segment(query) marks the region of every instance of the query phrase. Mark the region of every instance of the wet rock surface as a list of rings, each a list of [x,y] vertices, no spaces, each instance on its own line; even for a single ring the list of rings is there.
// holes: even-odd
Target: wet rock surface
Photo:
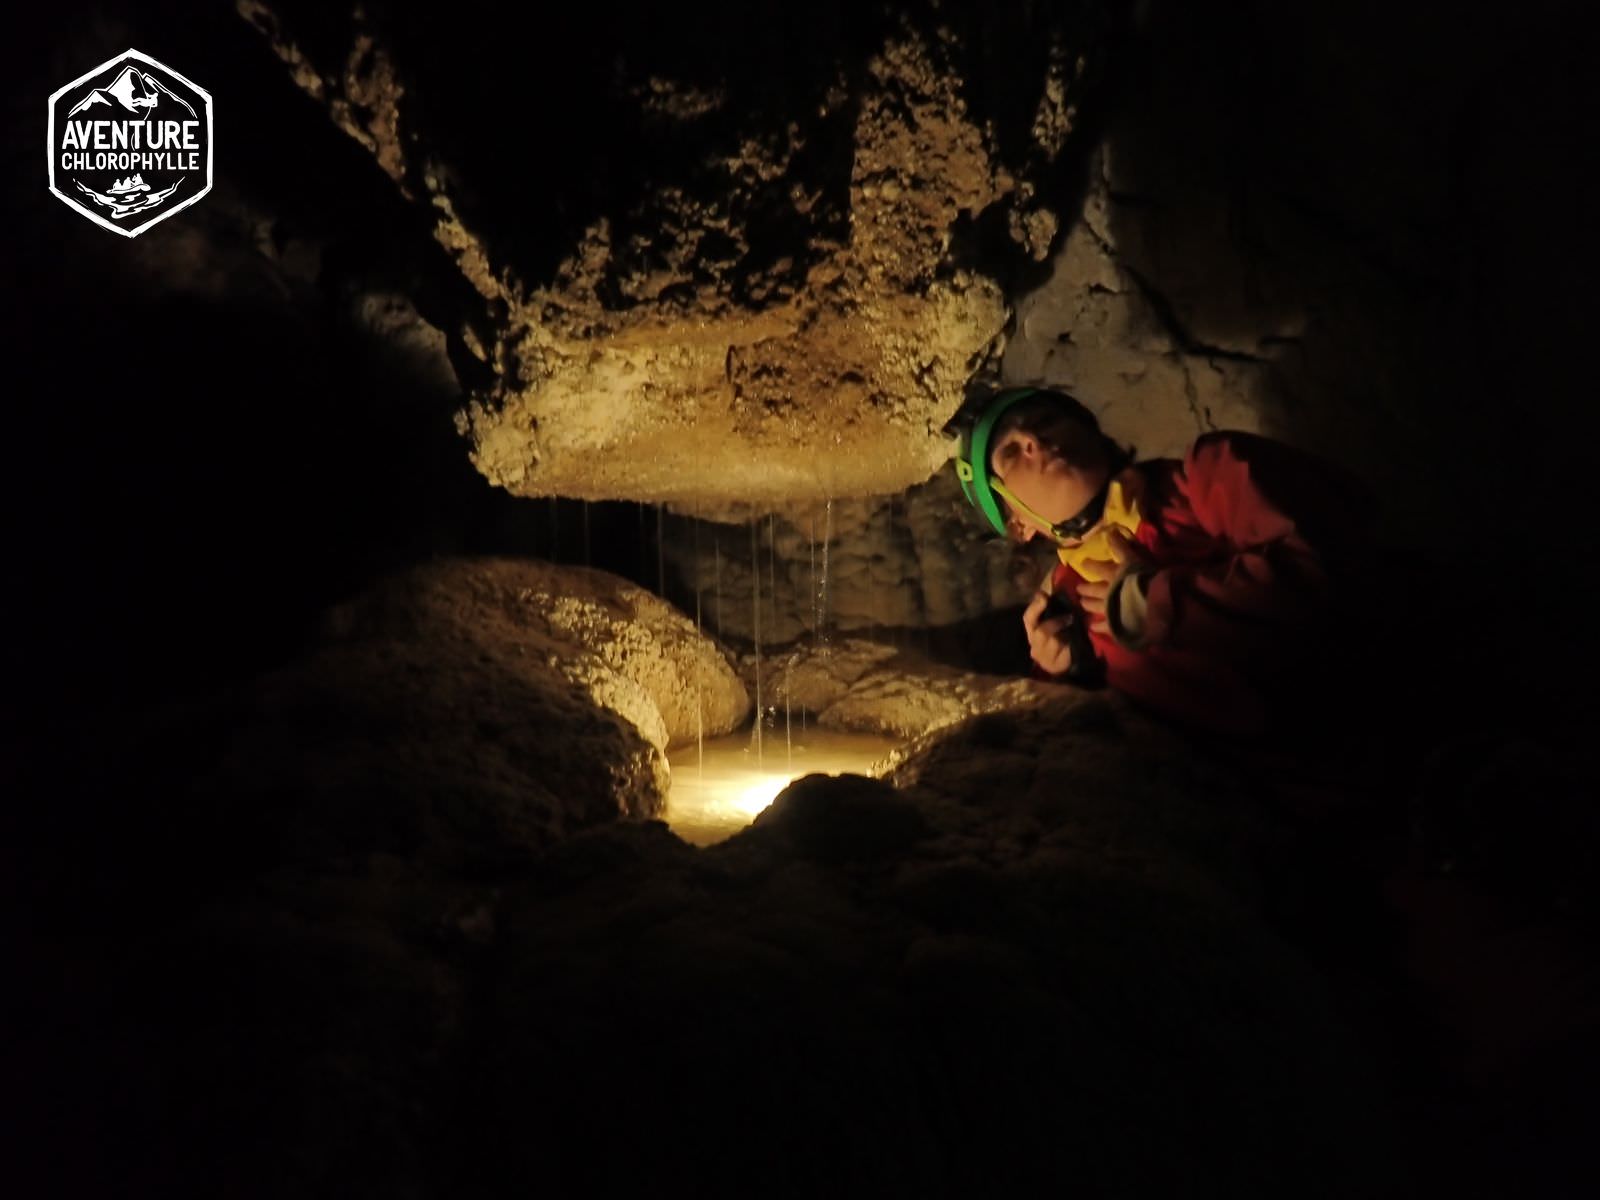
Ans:
[[[817,645],[801,644],[763,660],[763,705],[769,715],[806,711],[822,728],[915,739],[978,714],[1035,706],[1046,701],[1068,704],[1088,701],[1089,693],[1065,685],[966,671],[934,662],[921,653],[863,639],[840,639]],[[755,685],[754,659],[747,655],[739,664],[748,688]]]

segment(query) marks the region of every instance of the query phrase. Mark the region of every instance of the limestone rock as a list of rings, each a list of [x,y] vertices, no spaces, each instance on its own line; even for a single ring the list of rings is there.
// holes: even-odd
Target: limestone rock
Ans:
[[[842,639],[823,646],[798,646],[766,660],[762,668],[768,672],[769,703],[787,703],[819,714],[841,699],[858,680],[877,665],[895,657],[896,651],[891,647],[863,639]]]
[[[651,593],[605,572],[530,559],[447,559],[421,566],[389,581],[336,617],[336,624],[415,637],[484,645],[500,660],[527,664],[530,671],[552,672],[584,688],[598,704],[626,718],[657,748],[734,730],[748,714],[749,702],[739,678],[712,639],[698,632],[691,620]]]
[[[569,34],[564,52],[596,64],[588,94],[548,97],[597,123],[567,146],[570,155],[521,189],[501,168],[509,147],[484,136],[485,113],[537,107],[539,80],[491,65],[520,40],[499,12],[495,46],[472,34],[471,16],[422,23],[382,3],[330,17],[298,0],[238,0],[239,13],[264,36],[293,78],[432,222],[435,237],[483,300],[459,330],[472,397],[457,419],[480,472],[514,494],[696,503],[747,502],[769,511],[799,500],[891,494],[930,477],[950,453],[941,433],[974,370],[997,351],[1009,313],[994,266],[977,266],[980,229],[1008,230],[1020,257],[1044,258],[1058,228],[1045,185],[1061,186],[1053,165],[1073,129],[1099,35],[1097,8],[1050,3],[1006,17],[898,5],[846,22],[732,6],[718,15],[719,40],[662,25],[643,3],[573,20],[596,23],[594,43]],[[773,48],[794,69],[774,72],[748,44],[776,37],[807,46]],[[531,45],[548,32],[534,22],[522,40]],[[453,93],[469,90],[477,99],[464,109]]]
[[[619,818],[655,816],[661,809],[667,780],[661,749],[612,697],[538,661],[487,652],[484,643],[360,637],[324,648],[245,689],[231,715],[238,727],[203,788],[258,810],[243,829],[280,827],[261,836],[268,846],[291,836],[331,848],[343,844],[409,854],[442,854],[450,860],[533,852],[581,827]]]
[[[859,775],[829,776],[815,773],[793,781],[753,823],[764,831],[780,833],[802,860],[838,863],[886,858],[905,851],[930,833],[928,824],[915,805],[885,782]]]
[[[329,614],[320,643],[290,663],[236,689],[203,714],[174,713],[139,754],[182,756],[184,741],[196,743],[197,779],[189,788],[199,825],[182,833],[228,846],[244,861],[321,860],[331,855],[379,851],[456,865],[523,857],[580,828],[607,821],[659,815],[667,786],[667,726],[647,685],[664,686],[695,652],[704,656],[712,713],[719,722],[737,722],[745,709],[742,688],[708,643],[694,643],[691,630],[670,649],[641,636],[614,667],[539,613],[532,598],[535,586],[583,593],[594,610],[607,607],[620,623],[633,608],[610,577],[503,560],[444,560],[392,577]],[[640,604],[668,631],[674,626],[664,604]]]
[[[1008,343],[1000,370],[1008,383],[1056,386],[1075,395],[1098,416],[1105,431],[1122,444],[1134,446],[1140,458],[1180,457],[1198,435],[1216,429],[1262,430],[1273,401],[1271,359],[1253,336],[1245,345],[1201,343],[1190,329],[1177,321],[1165,295],[1127,260],[1110,217],[1112,148],[1095,151],[1084,206],[1051,264],[1051,276],[1017,302],[1017,333]],[[1265,343],[1293,335],[1289,317],[1258,313],[1258,337]]]
[[[1066,691],[1075,698],[1088,695],[1059,685],[1024,679],[1011,679],[939,668],[932,664],[918,664],[914,669],[879,668],[864,675],[845,694],[821,713],[817,722],[824,727],[859,732],[870,732],[905,738],[915,738],[956,723],[972,715],[1032,705]]]
[[[509,559],[438,560],[389,578],[328,614],[321,641],[295,660],[218,698],[208,709],[170,713],[156,729],[143,732],[128,773],[181,771],[192,778],[166,816],[161,855],[204,844],[206,863],[323,862],[349,855],[393,854],[452,869],[480,870],[521,861],[582,827],[661,814],[669,781],[665,750],[673,739],[693,741],[698,712],[708,733],[725,732],[741,723],[749,707],[741,683],[714,644],[662,601],[603,572]],[[139,828],[135,843],[153,835]]]
[[[799,645],[763,661],[765,703],[771,708],[787,704],[814,713],[819,726],[843,731],[878,734],[913,740],[977,714],[1035,705],[1043,701],[1073,703],[1090,694],[1063,685],[963,671],[931,662],[919,655],[865,639],[841,639],[822,646]],[[740,663],[748,683],[752,664]]]

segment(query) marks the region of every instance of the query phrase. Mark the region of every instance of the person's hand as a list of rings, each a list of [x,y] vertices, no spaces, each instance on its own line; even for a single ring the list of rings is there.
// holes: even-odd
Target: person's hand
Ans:
[[[1106,615],[1107,598],[1111,587],[1110,581],[1096,583],[1085,581],[1078,586],[1078,601],[1088,619],[1091,632],[1102,634],[1109,634],[1109,624]]]
[[[1053,675],[1063,674],[1072,667],[1072,651],[1063,633],[1074,618],[1071,614],[1042,619],[1051,598],[1048,593],[1041,591],[1036,593],[1024,612],[1023,621],[1033,659],[1041,669]]]
[[[1104,582],[1082,582],[1077,593],[1080,606],[1089,618],[1091,632],[1108,635],[1110,631],[1106,612],[1109,594],[1114,580],[1127,564],[1138,561],[1141,555],[1140,547],[1119,528],[1113,528],[1107,533],[1111,557],[1105,560],[1093,560],[1098,569],[1091,573],[1105,576]]]

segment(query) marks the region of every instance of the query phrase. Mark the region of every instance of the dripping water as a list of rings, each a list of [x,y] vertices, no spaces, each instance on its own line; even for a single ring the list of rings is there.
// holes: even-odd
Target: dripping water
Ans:
[[[808,595],[811,606],[811,625],[814,647],[817,626],[816,603],[817,578],[816,573],[816,555],[815,516],[813,510],[808,516],[808,550],[810,587]],[[803,733],[806,727],[806,710],[803,703],[801,709],[801,724]]]
[[[815,518],[813,513],[809,519],[808,525],[810,568],[810,587],[811,627],[814,650],[820,626],[818,599],[818,578],[817,574]]]
[[[664,506],[658,502],[656,506],[656,535],[658,595],[665,598],[664,574]]]
[[[647,547],[645,505],[643,501],[637,501],[636,505],[638,524],[638,552],[637,579],[642,587],[647,577]]]
[[[777,639],[779,626],[778,593],[775,562],[775,514],[769,514],[768,525],[768,537],[769,595],[772,619],[769,628],[769,636]],[[790,684],[790,673],[786,671],[784,680],[786,749],[786,761],[792,761],[792,736],[790,730],[788,692]]]
[[[817,627],[818,649],[820,655],[826,656],[827,648],[826,626],[828,617],[827,601],[832,515],[832,501],[830,496],[825,503],[825,515],[821,562],[821,573],[818,591],[818,620]]]
[[[755,664],[756,703],[753,736],[757,754],[758,766],[764,763],[762,729],[764,715],[761,671],[760,610],[760,576],[759,565],[758,520],[753,518],[750,525],[751,537],[751,557],[753,584],[753,632]]]
[[[698,774],[703,780],[704,764],[703,696],[703,662],[702,591],[699,552],[699,526],[694,524],[695,601],[695,613],[697,652],[695,658],[697,765]]]

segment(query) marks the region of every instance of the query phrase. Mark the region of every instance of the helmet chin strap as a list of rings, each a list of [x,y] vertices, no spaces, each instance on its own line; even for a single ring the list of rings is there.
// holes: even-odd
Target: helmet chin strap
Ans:
[[[1112,478],[1108,477],[1097,493],[1078,513],[1060,522],[1050,522],[1021,501],[997,478],[991,478],[990,486],[1014,508],[1037,526],[1046,531],[1060,545],[1071,539],[1081,538],[1098,524],[1104,513]]]

